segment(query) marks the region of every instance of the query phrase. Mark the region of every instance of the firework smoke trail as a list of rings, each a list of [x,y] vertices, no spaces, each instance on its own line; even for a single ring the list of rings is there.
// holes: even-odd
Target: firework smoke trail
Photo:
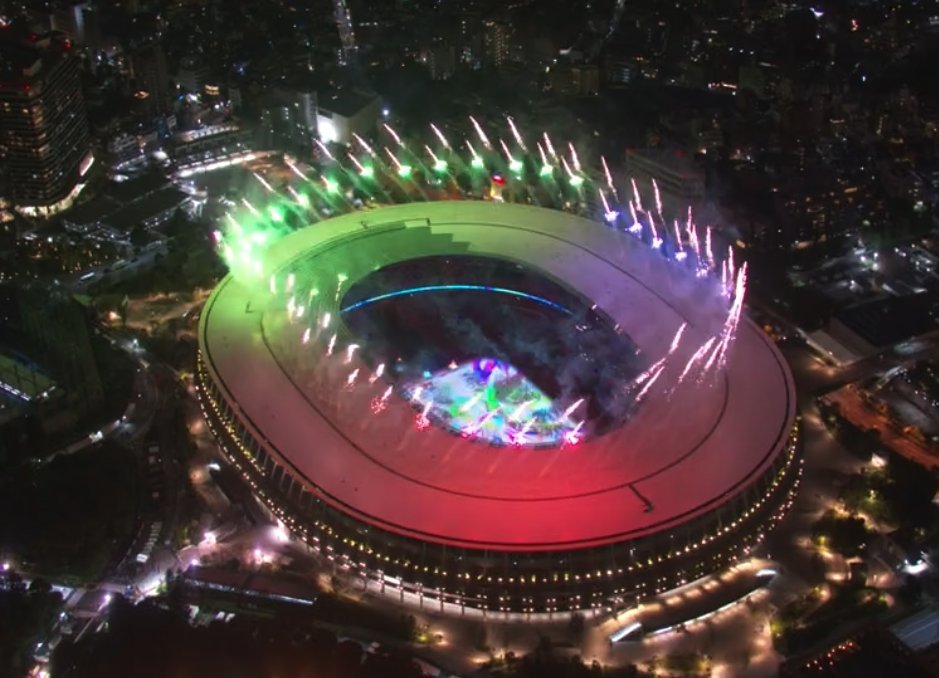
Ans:
[[[346,355],[345,364],[350,364],[353,358],[356,351],[359,347],[359,345],[354,343],[353,344],[349,344],[346,351]]]
[[[506,162],[512,164],[515,160],[512,156],[510,151],[505,143],[503,139],[500,138],[499,141],[500,146],[506,158]]]
[[[685,378],[697,362],[698,362],[705,356],[715,343],[717,337],[710,337],[691,357],[686,364],[684,369],[676,382],[675,387],[681,384]]]
[[[264,179],[261,175],[256,172],[253,172],[253,176],[264,186],[266,190],[272,193],[276,193],[276,192],[272,185]]]
[[[495,409],[491,410],[483,417],[474,424],[470,426],[465,430],[468,435],[474,435],[481,429],[501,410],[502,407],[500,403]]]
[[[428,154],[434,164],[436,165],[440,163],[440,159],[438,157],[429,146],[425,144],[424,148]]]
[[[321,318],[321,326],[324,330],[329,326],[331,319],[331,315],[328,311]]]
[[[540,141],[536,141],[536,145],[539,152],[540,159],[543,167],[550,165],[545,150]]]
[[[662,245],[662,240],[659,236],[655,225],[655,221],[653,215],[651,211],[646,211],[645,213],[651,230],[652,238],[652,247],[657,248]]]
[[[710,270],[714,270],[715,266],[712,248],[712,230],[711,226],[706,226],[705,247],[705,252],[708,264]]]
[[[394,131],[392,127],[386,123],[383,124],[384,129],[388,132],[395,142],[400,148],[404,148],[404,145],[398,134]]]
[[[667,357],[673,354],[677,349],[688,324],[689,323],[685,322],[679,328],[674,336],[672,341],[668,352],[665,357]]]
[[[654,374],[664,367],[667,357],[667,356],[657,361],[645,371],[633,380],[631,384],[627,387],[626,391],[641,386]]]
[[[364,166],[360,163],[355,156],[351,154],[347,154],[347,156],[360,173],[364,171]]]
[[[462,413],[466,413],[482,399],[483,392],[478,393],[460,407],[459,410]]]
[[[311,335],[311,330],[308,326],[304,331],[302,337],[302,344],[305,345],[309,343]]]
[[[637,395],[635,400],[638,402],[645,396],[665,370],[665,366],[661,365],[654,373],[646,384]]]
[[[575,445],[579,443],[580,439],[579,435],[585,423],[584,421],[580,421],[574,428],[566,433],[564,438],[566,443],[571,445]]]
[[[512,118],[507,116],[508,125],[517,144],[523,152],[527,153],[528,150],[521,135],[516,127]]]
[[[654,198],[656,207],[656,211],[660,219],[664,223],[664,221],[661,196],[658,185],[655,179],[652,179],[652,183],[654,194]]]
[[[735,272],[736,274],[734,259],[734,254],[732,246],[728,246],[728,284],[732,285],[735,278]]]
[[[513,444],[518,445],[523,445],[525,441],[525,436],[527,435],[533,424],[533,420],[527,420],[521,429],[513,435]]]
[[[492,145],[489,139],[485,133],[482,128],[473,116],[468,116],[484,148],[491,149]]]
[[[347,280],[347,276],[340,272],[337,276],[337,282],[334,299],[337,303],[341,293],[341,287],[343,283]]]
[[[378,414],[384,410],[387,406],[387,402],[391,395],[393,390],[393,386],[389,386],[381,397],[374,398],[371,403],[371,410],[373,414]]]
[[[328,343],[326,353],[326,357],[331,356],[334,350],[337,338],[337,334],[334,333],[331,337]]]
[[[522,403],[509,415],[509,419],[516,422],[520,420],[528,408],[533,404],[534,404],[535,400],[529,400]]]
[[[747,263],[745,262],[741,267],[737,275],[735,286],[734,300],[730,310],[721,344],[721,349],[718,364],[721,367],[725,366],[727,350],[736,334],[740,318],[742,314],[746,292],[747,274]]]
[[[314,142],[323,152],[330,160],[335,162],[335,158],[324,144],[318,139],[314,139]]]
[[[607,221],[612,223],[616,218],[618,216],[618,212],[611,209],[604,192],[602,188],[598,188],[598,193],[599,193],[604,210],[604,216]]]
[[[565,410],[563,414],[562,418],[568,418],[584,401],[584,397],[576,401]]]
[[[356,367],[349,375],[346,381],[347,387],[352,387],[355,382],[358,376],[360,370]]]
[[[385,363],[380,363],[373,374],[369,378],[369,384],[373,384],[383,375],[385,367]]]
[[[545,146],[548,152],[552,158],[556,160],[558,159],[558,155],[555,149],[547,132],[543,132],[543,138],[545,142]]]
[[[701,255],[700,246],[696,225],[692,223],[688,233],[691,245],[694,251],[700,268]]]
[[[634,199],[635,205],[637,210],[641,212],[645,211],[642,205],[641,198],[636,182],[634,178],[631,178],[630,181]]]
[[[477,152],[470,142],[467,140],[465,143],[471,154],[473,162],[482,163],[482,159]]]
[[[639,221],[638,217],[634,203],[631,200],[629,203],[629,209],[631,217],[633,222],[629,229],[632,232],[637,234],[641,233],[642,229],[642,225]]]
[[[430,123],[430,127],[436,136],[443,146],[443,147],[448,149],[451,147],[449,142],[441,131],[434,123]]]
[[[352,135],[355,140],[362,146],[371,157],[377,157],[377,154],[367,142],[361,137],[357,134],[353,132]]]
[[[684,253],[684,247],[683,240],[681,235],[680,226],[678,220],[676,219],[673,224],[674,228],[674,234],[679,251],[679,253]]]
[[[578,155],[575,148],[573,144],[569,142],[568,145],[573,165],[577,172],[581,172],[582,170]]]
[[[723,296],[727,296],[729,292],[728,285],[728,281],[727,270],[728,272],[727,260],[723,260],[721,267],[721,288]]]
[[[242,204],[256,217],[260,217],[261,215],[260,211],[251,204],[246,198],[242,197],[241,200]]]
[[[285,163],[291,171],[295,174],[300,178],[306,181],[310,181],[309,177],[305,174],[292,162],[286,159],[285,158]]]
[[[619,197],[613,181],[613,179],[606,160],[605,157],[601,156],[601,162],[608,187],[615,200],[619,201]]]
[[[299,193],[291,186],[287,185],[286,188],[287,192],[293,197],[295,202],[302,207],[304,205]]]
[[[574,177],[575,175],[571,168],[567,162],[566,158],[562,156],[560,158],[561,164],[563,168],[569,177]]]
[[[402,168],[402,164],[400,162],[395,156],[387,147],[383,147],[383,149],[390,158],[395,166],[398,171]]]
[[[416,419],[415,424],[418,430],[424,430],[429,427],[430,423],[428,416],[433,403],[431,400],[425,404],[423,409]]]

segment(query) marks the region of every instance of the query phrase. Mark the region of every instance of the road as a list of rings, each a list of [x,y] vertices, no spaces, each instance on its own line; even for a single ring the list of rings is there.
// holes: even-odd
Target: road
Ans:
[[[883,414],[869,406],[861,399],[859,391],[849,386],[824,396],[824,401],[838,406],[842,415],[855,425],[865,429],[876,429],[880,434],[881,440],[886,446],[907,458],[918,463],[928,469],[939,470],[939,457],[926,446],[908,436],[898,432],[892,427],[888,418]]]

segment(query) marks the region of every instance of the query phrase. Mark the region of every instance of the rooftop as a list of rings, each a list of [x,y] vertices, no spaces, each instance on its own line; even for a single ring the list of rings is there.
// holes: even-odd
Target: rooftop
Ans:
[[[688,379],[679,389],[652,391],[626,425],[576,444],[547,450],[494,446],[460,438],[437,426],[418,431],[414,406],[396,394],[381,414],[372,415],[371,404],[388,384],[365,379],[370,369],[355,356],[346,363],[341,343],[332,359],[325,359],[327,335],[306,347],[301,340],[302,329],[287,318],[283,300],[270,293],[267,284],[244,284],[228,276],[207,302],[200,325],[200,344],[217,385],[236,403],[242,417],[309,489],[344,512],[393,532],[450,545],[511,550],[554,550],[596,546],[672,528],[720,506],[764,474],[784,450],[795,416],[794,386],[783,359],[766,334],[747,320],[741,324],[725,369],[703,383]],[[674,382],[688,358],[723,321],[727,305],[712,289],[627,235],[565,213],[518,205],[475,202],[437,202],[403,205],[337,217],[282,238],[266,254],[265,268],[284,279],[288,271],[326,281],[345,274],[350,284],[376,267],[419,256],[464,251],[481,256],[510,257],[592,300],[633,339],[650,364],[664,355],[679,325],[688,322],[686,334],[661,383]],[[326,313],[341,317],[332,294],[321,294],[324,305],[305,317]],[[353,369],[363,375],[352,388],[345,385]]]

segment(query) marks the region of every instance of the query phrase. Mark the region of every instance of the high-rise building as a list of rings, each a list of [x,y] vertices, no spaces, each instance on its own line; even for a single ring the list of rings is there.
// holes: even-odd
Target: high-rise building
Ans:
[[[41,36],[16,26],[0,29],[0,164],[17,211],[30,216],[43,216],[65,209],[71,204],[83,185],[81,180],[93,161],[89,131],[79,77],[79,67],[69,39],[47,35]]]
[[[506,21],[495,19],[488,19],[483,22],[483,37],[486,66],[501,67],[509,62],[511,54],[512,25]]]
[[[339,61],[340,65],[351,65],[355,60],[355,55],[357,50],[351,14],[345,0],[334,0],[334,15],[340,39],[341,46],[339,53]]]
[[[144,103],[147,110],[154,115],[166,114],[172,109],[172,93],[167,68],[165,53],[159,41],[151,40],[133,49],[130,54],[130,63],[137,89],[137,95]]]

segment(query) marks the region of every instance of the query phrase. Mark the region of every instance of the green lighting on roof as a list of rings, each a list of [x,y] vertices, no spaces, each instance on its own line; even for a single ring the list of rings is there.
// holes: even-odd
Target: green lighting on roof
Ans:
[[[374,175],[374,170],[372,166],[363,166],[359,173],[361,177],[366,178],[372,178]]]
[[[271,220],[276,221],[274,222],[279,222],[283,220],[283,215],[279,208],[275,207],[276,206],[271,206],[268,210]]]
[[[516,159],[512,159],[509,164],[509,168],[512,172],[517,174],[521,172],[523,168],[523,163]]]
[[[551,176],[554,170],[553,166],[549,164],[542,164],[540,171],[540,176],[544,177]]]
[[[583,177],[576,175],[570,176],[570,182],[571,186],[576,187],[580,187],[584,181]]]
[[[482,158],[478,157],[473,157],[471,162],[471,166],[476,169],[484,169],[484,163]]]
[[[302,193],[297,193],[297,200],[300,205],[305,208],[310,208],[310,202],[309,198],[306,194]]]
[[[445,172],[447,169],[447,161],[439,159],[434,162],[433,169],[437,172]]]
[[[324,184],[327,192],[332,193],[337,193],[339,190],[339,184],[333,178],[326,177],[324,180]]]
[[[401,165],[398,169],[398,175],[403,178],[407,178],[411,176],[412,172],[412,167],[408,165]]]

